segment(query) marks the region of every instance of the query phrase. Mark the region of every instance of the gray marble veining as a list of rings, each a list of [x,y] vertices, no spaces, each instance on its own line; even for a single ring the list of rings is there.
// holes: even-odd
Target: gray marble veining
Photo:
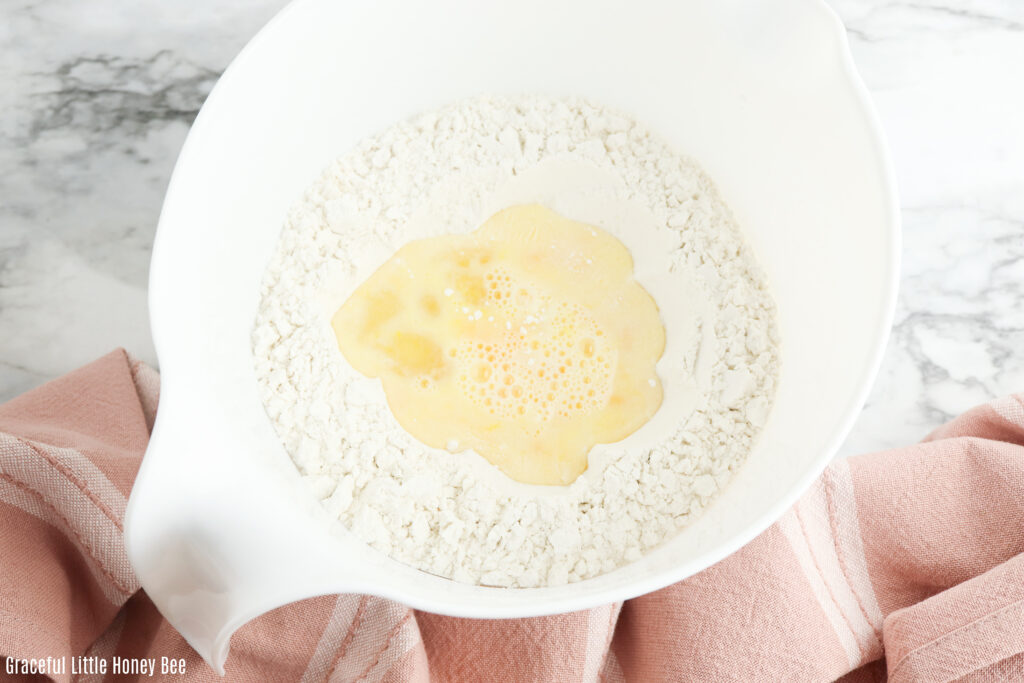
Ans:
[[[58,0],[16,1],[0,1],[0,196],[0,400],[8,398],[122,345],[151,364],[156,361],[149,333],[145,291],[150,251],[163,194],[180,146],[202,102],[228,61],[283,3],[228,1],[187,3]]]
[[[190,122],[221,71],[246,40],[284,3],[280,0],[220,0],[168,3],[151,0],[0,0],[0,369],[0,401],[121,346],[155,364],[146,311],[145,289],[150,247],[166,183]],[[908,444],[967,407],[1004,393],[1024,390],[1024,125],[1024,4],[1016,0],[835,0],[832,4],[846,22],[855,60],[874,98],[894,156],[904,211],[903,275],[895,328],[875,387],[842,452],[847,454]]]
[[[915,2],[841,0],[833,3],[847,25],[855,61],[876,103],[892,152],[900,188],[904,236],[901,287],[894,328],[881,370],[867,405],[840,453],[850,454],[902,445],[918,440],[938,425],[971,406],[1006,393],[1024,391],[1024,125],[1024,4],[1010,0],[926,0]]]

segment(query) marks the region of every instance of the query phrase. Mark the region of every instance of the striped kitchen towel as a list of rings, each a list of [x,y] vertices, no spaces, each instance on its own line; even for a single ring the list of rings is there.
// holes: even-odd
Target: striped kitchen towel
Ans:
[[[731,557],[686,581],[631,601],[579,613],[520,620],[465,620],[420,613],[384,599],[355,595],[320,597],[282,607],[243,627],[233,638],[226,679],[233,681],[877,681],[1024,681],[1024,400],[1013,395],[972,410],[937,431],[919,445],[837,461],[778,523]],[[23,672],[35,668],[56,682],[145,679],[152,665],[159,680],[221,681],[159,615],[131,572],[122,543],[122,518],[157,406],[158,380],[155,372],[120,350],[0,407],[0,659],[0,679],[41,680]],[[160,673],[169,663],[184,668],[184,673]]]

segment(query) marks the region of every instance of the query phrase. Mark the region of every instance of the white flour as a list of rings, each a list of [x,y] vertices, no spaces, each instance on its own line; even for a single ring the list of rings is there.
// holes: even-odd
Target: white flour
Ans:
[[[638,557],[694,519],[740,467],[769,411],[777,372],[774,308],[758,268],[712,183],[693,162],[676,154],[632,120],[580,100],[532,98],[477,98],[404,122],[365,142],[333,164],[292,210],[265,278],[252,340],[256,369],[267,411],[289,454],[332,514],[374,547],[421,570],[465,582],[524,587],[561,584],[602,574]],[[357,374],[340,355],[329,318],[354,289],[405,242],[429,235],[471,231],[502,207],[529,202],[544,204],[566,217],[600,226],[622,240],[634,255],[636,278],[657,301],[666,328],[666,350],[657,367],[665,389],[665,401],[650,422],[625,440],[593,448],[588,471],[569,487],[532,486],[513,482],[473,452],[452,453],[427,447],[406,433],[389,412],[380,383]]]

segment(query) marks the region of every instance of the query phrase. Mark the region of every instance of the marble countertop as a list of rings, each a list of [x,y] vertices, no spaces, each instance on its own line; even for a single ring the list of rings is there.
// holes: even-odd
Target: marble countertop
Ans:
[[[164,189],[189,125],[220,72],[251,35],[285,3],[281,0],[212,0],[182,4],[148,0],[6,0],[0,25],[0,326],[0,401],[122,346],[155,365],[146,309],[146,278],[152,240]],[[841,454],[875,450],[916,441],[952,415],[995,396],[1024,389],[1024,107],[1024,4],[1017,0],[835,0],[831,3],[847,23],[855,60],[879,110],[898,172],[904,227],[903,275],[895,326],[877,383]]]

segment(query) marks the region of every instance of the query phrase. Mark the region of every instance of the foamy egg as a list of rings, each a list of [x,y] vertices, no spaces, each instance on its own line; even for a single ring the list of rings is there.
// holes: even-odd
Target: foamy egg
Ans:
[[[341,352],[356,371],[381,380],[392,414],[409,433],[431,447],[474,451],[515,480],[531,484],[566,485],[587,469],[587,454],[595,444],[620,441],[648,421],[662,403],[662,385],[654,369],[665,347],[665,332],[655,300],[634,279],[631,253],[616,237],[596,227],[568,219],[543,206],[529,203],[500,210],[473,233],[426,238],[407,243],[355,290],[333,316],[332,324]]]

